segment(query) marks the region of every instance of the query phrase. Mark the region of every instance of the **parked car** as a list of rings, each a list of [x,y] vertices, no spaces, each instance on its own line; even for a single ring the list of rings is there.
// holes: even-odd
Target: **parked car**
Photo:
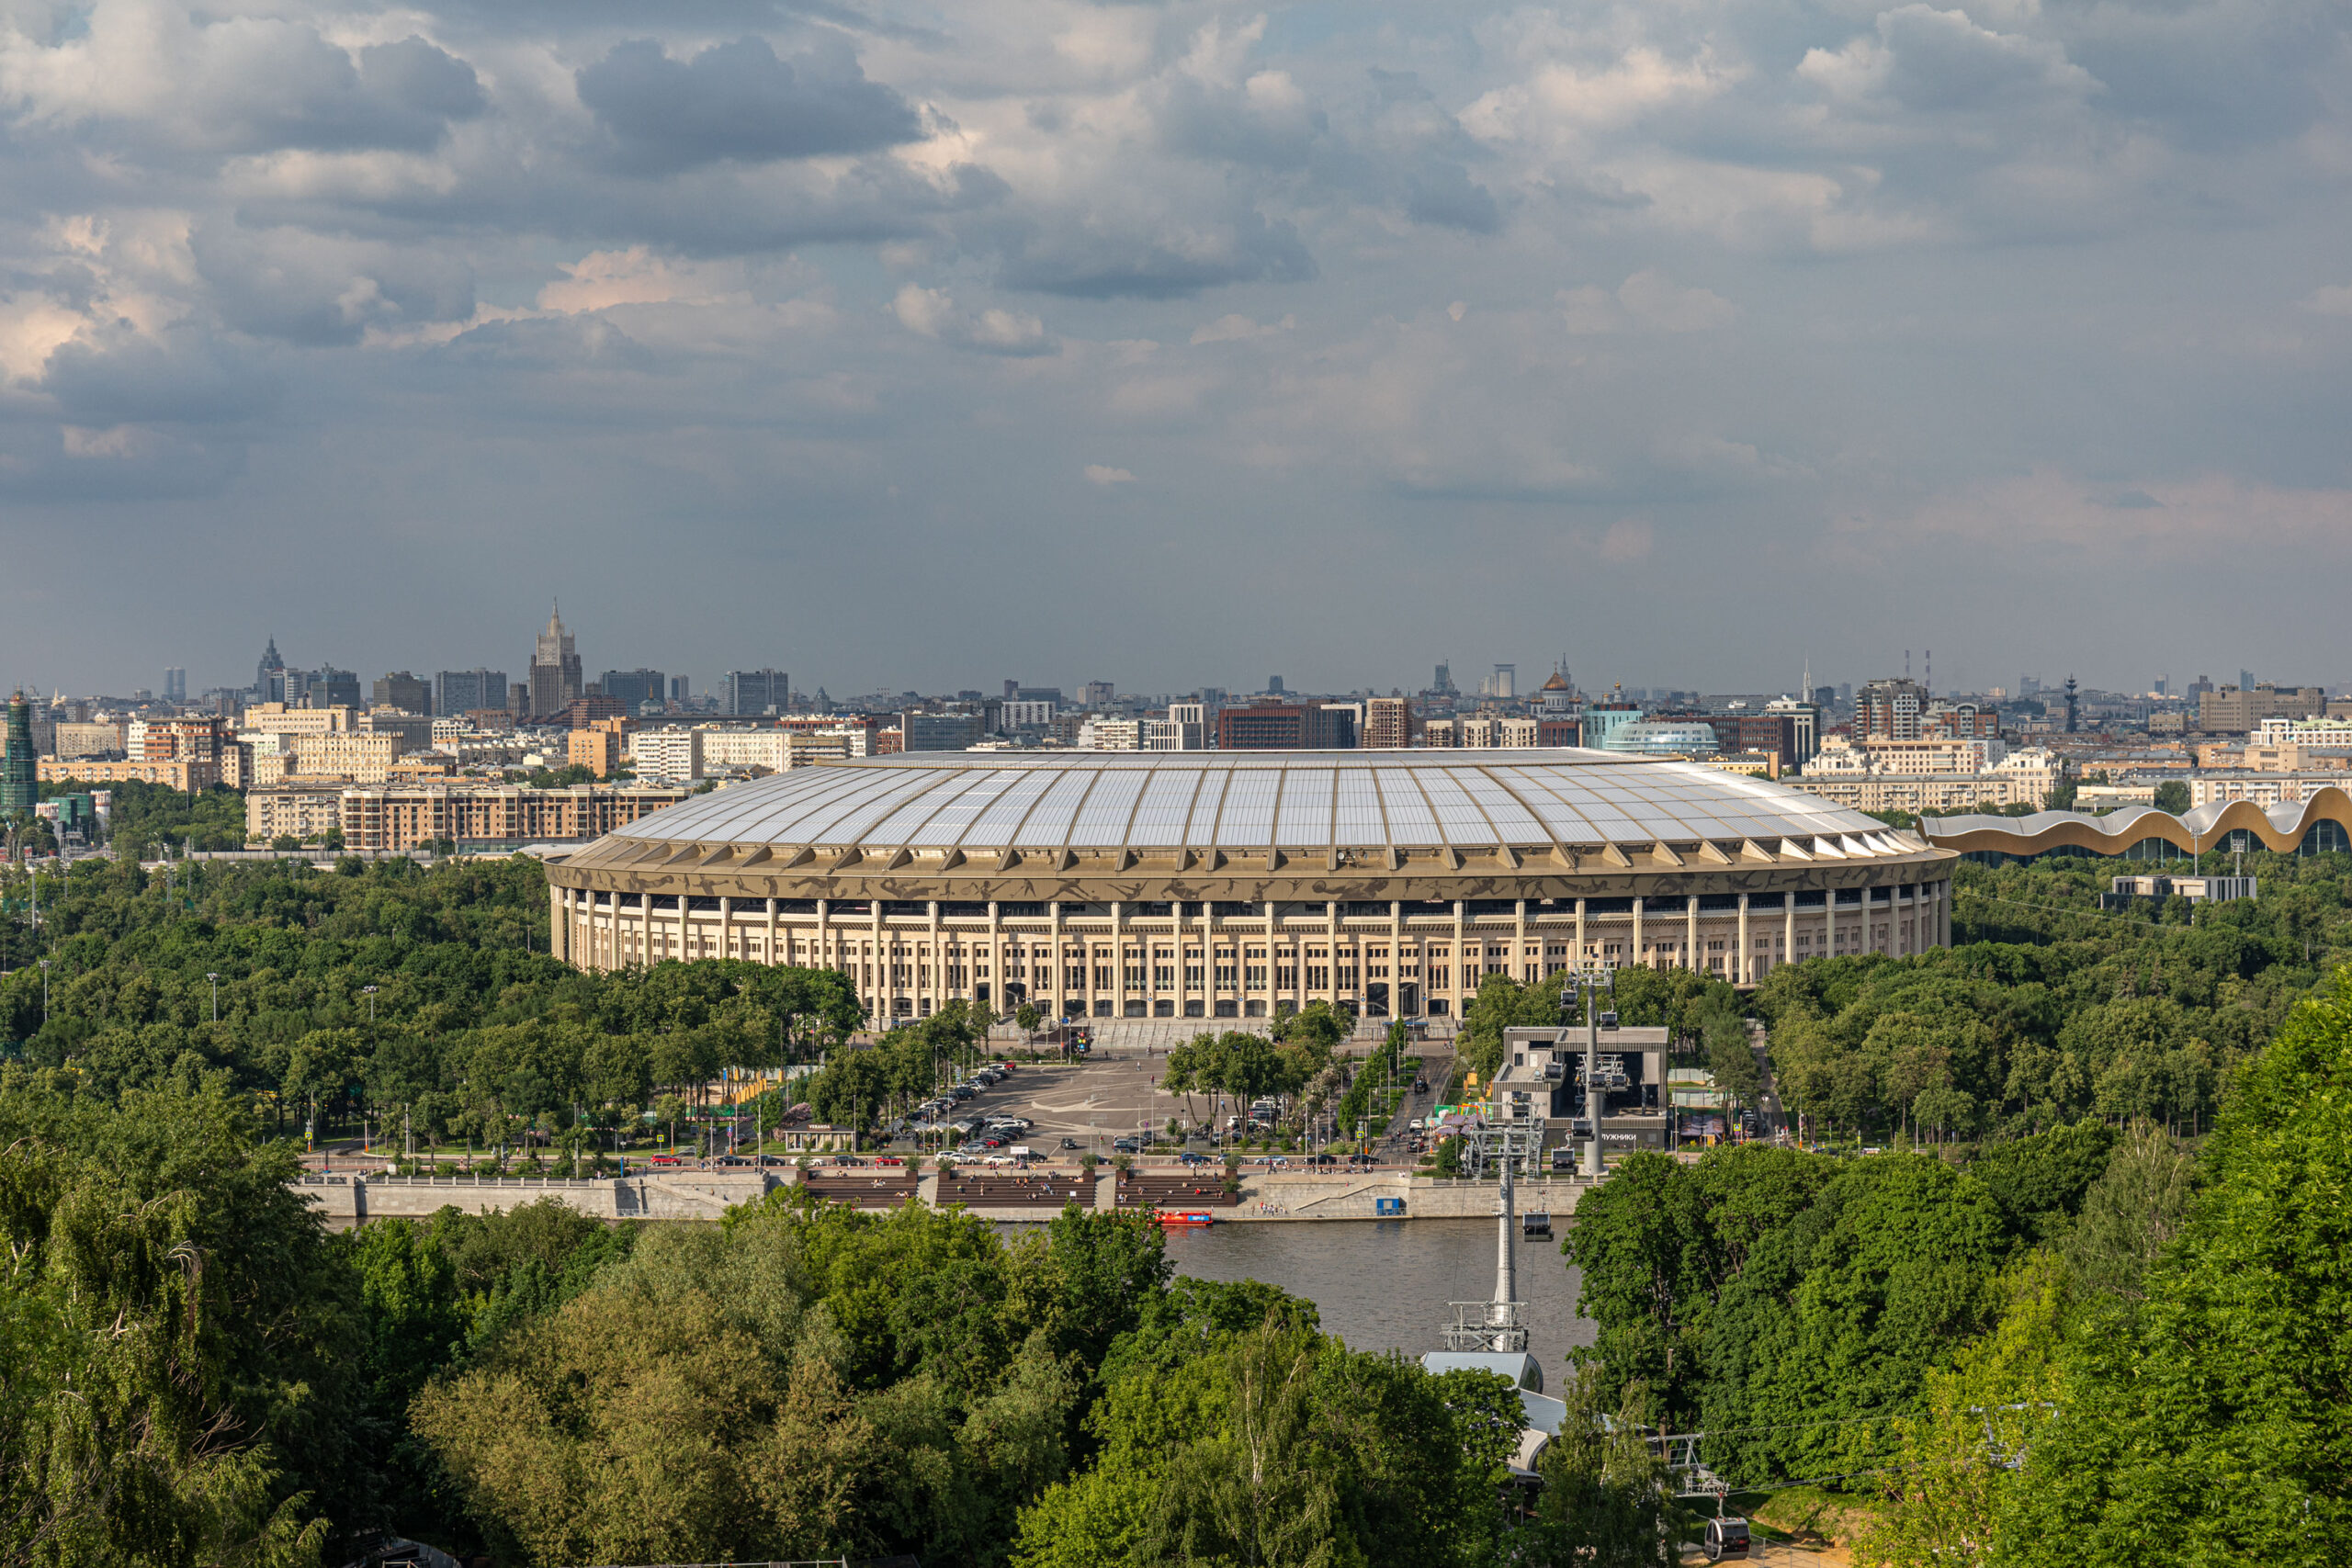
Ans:
[[[1186,1150],[1178,1156],[1182,1164],[1190,1167],[1201,1166],[1211,1163],[1208,1156],[1194,1151]]]
[[[834,1156],[832,1162],[836,1167],[862,1167],[866,1162],[854,1155],[840,1154]]]
[[[1112,1146],[1115,1153],[1137,1154],[1142,1152],[1143,1145],[1138,1139],[1132,1137],[1121,1137],[1114,1139]]]
[[[877,1156],[871,1162],[877,1167],[903,1167],[906,1161],[900,1156],[885,1155]]]
[[[732,1154],[725,1154],[718,1156],[711,1161],[714,1166],[722,1167],[736,1167],[748,1166],[752,1163],[749,1157]]]
[[[1316,1154],[1306,1156],[1302,1163],[1315,1167],[1329,1167],[1338,1165],[1340,1161],[1338,1156],[1329,1154]]]
[[[1071,1137],[1065,1136],[1059,1140],[1059,1148],[1064,1151],[1070,1151],[1080,1150],[1083,1146],[1080,1141]]]

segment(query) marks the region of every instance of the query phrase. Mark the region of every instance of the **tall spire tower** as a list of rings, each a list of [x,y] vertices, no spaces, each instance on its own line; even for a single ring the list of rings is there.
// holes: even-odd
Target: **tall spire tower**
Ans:
[[[550,619],[537,639],[528,676],[529,708],[533,717],[545,717],[560,714],[584,692],[585,684],[573,637],[560,620],[560,604],[551,601]]]

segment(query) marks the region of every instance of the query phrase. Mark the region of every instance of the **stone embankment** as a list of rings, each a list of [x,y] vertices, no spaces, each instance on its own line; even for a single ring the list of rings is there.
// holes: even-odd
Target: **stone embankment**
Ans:
[[[338,1229],[380,1218],[424,1218],[447,1206],[475,1213],[507,1211],[550,1197],[591,1217],[612,1221],[643,1219],[718,1221],[728,1209],[802,1179],[797,1169],[730,1171],[673,1171],[602,1179],[309,1173],[292,1185]],[[1496,1211],[1498,1188],[1491,1182],[1451,1181],[1375,1170],[1358,1174],[1253,1173],[1242,1176],[1238,1200],[1213,1207],[1218,1223],[1245,1223],[1490,1217]],[[860,1184],[853,1169],[820,1167],[821,1190],[830,1200],[876,1209],[896,1207],[909,1192],[903,1175]],[[1519,1213],[1549,1213],[1556,1225],[1566,1222],[1589,1182],[1556,1180],[1520,1186],[1513,1201]],[[1084,1206],[1105,1212],[1120,1206],[1116,1176],[1108,1170],[1091,1178],[1057,1172],[1053,1187],[1084,1195]],[[969,1204],[967,1211],[980,1218],[1033,1223],[1050,1219],[1059,1210],[1032,1201],[1014,1205]],[[912,1187],[923,1202],[939,1202],[941,1179],[926,1171]],[[1169,1209],[1193,1206],[1178,1197],[1162,1202]]]

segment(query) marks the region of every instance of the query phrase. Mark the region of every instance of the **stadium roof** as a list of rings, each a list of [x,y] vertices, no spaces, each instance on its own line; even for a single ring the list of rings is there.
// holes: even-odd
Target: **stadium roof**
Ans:
[[[1871,818],[1777,784],[1692,764],[1576,750],[1430,750],[951,753],[903,755],[797,769],[695,797],[616,831],[613,840],[992,851],[1125,848],[1264,852],[1272,848],[1447,849],[1779,840],[1800,855],[1841,859],[1916,853],[1918,842]]]

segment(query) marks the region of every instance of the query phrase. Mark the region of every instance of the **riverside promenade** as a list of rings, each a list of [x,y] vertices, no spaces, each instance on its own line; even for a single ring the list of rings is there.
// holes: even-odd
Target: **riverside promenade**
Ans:
[[[776,1188],[805,1184],[832,1201],[870,1209],[895,1208],[911,1197],[931,1204],[947,1202],[989,1221],[1048,1222],[1069,1201],[1097,1211],[1159,1209],[1209,1212],[1219,1224],[1483,1218],[1495,1213],[1497,1184],[1417,1177],[1406,1170],[1244,1172],[1236,1196],[1225,1193],[1221,1169],[1190,1172],[1180,1167],[1140,1167],[1126,1179],[1112,1169],[1044,1166],[1013,1175],[989,1171],[944,1178],[934,1169],[911,1179],[903,1168],[818,1166],[809,1169],[683,1169],[595,1179],[441,1175],[403,1177],[368,1172],[310,1172],[289,1184],[339,1229],[381,1218],[424,1218],[447,1206],[473,1213],[506,1211],[549,1197],[591,1217],[605,1220],[719,1220],[731,1206],[757,1200]],[[1586,1182],[1562,1179],[1520,1185],[1516,1201],[1520,1213],[1548,1212],[1557,1224],[1572,1215]]]

